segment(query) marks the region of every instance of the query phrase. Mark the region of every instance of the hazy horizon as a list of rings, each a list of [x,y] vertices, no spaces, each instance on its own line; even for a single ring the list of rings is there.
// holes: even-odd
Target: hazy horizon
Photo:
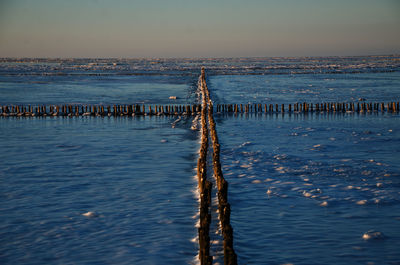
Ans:
[[[400,35],[397,30],[400,26],[400,3],[395,0],[347,0],[327,1],[305,0],[301,1],[289,0],[252,0],[188,1],[178,0],[162,1],[158,0],[110,1],[99,0],[83,1],[39,0],[35,1],[23,0],[2,0],[0,4],[0,57],[5,58],[205,58],[284,57],[357,56],[400,54]]]
[[[330,55],[308,56],[259,56],[237,57],[0,57],[0,59],[12,59],[10,60],[19,59],[45,59],[49,60],[58,59],[66,60],[73,59],[90,59],[103,60],[101,59],[109,60],[113,59],[120,60],[140,60],[142,59],[147,60],[151,60],[183,59],[181,60],[189,59],[193,60],[212,59],[250,59],[255,58],[253,59],[262,58],[317,58],[336,57],[340,58],[353,57],[379,57],[396,56],[400,56],[400,54],[395,53],[393,54],[371,54],[365,55],[367,54],[353,55]]]

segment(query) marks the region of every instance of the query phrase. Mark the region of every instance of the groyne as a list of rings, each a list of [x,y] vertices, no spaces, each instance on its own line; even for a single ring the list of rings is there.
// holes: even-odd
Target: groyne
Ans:
[[[331,112],[335,113],[356,112],[358,113],[363,112],[399,112],[400,109],[399,102],[336,102],[314,103],[308,103],[306,102],[290,104],[257,104],[216,104],[216,112],[221,113],[286,113],[284,112],[293,113],[308,113]]]
[[[223,238],[224,264],[237,264],[237,257],[233,247],[233,230],[230,224],[230,206],[228,202],[228,182],[223,178],[220,160],[220,145],[219,145],[215,122],[213,116],[213,105],[209,95],[209,91],[207,87],[204,68],[202,68],[201,75],[199,79],[199,86],[201,93],[201,142],[197,167],[198,186],[200,197],[200,225],[198,229],[199,241],[199,259],[201,264],[212,264],[213,258],[210,254],[210,234],[211,214],[210,214],[212,198],[212,182],[207,179],[207,156],[209,152],[209,137],[212,141],[212,157],[214,177],[217,185],[218,207],[220,225]]]
[[[211,212],[210,214],[211,200],[212,184],[207,178],[207,158],[208,152],[209,138],[208,136],[209,134],[207,122],[207,103],[204,96],[204,91],[202,91],[201,119],[201,142],[197,167],[198,186],[200,197],[200,219],[198,231],[199,241],[199,258],[202,265],[208,264],[212,264],[213,258],[210,254],[210,236]]]
[[[126,117],[135,116],[162,116],[179,115],[190,116],[195,115],[202,111],[202,106],[197,104],[189,105],[145,105],[139,104],[125,105],[81,105],[67,104],[65,105],[4,105],[0,106],[0,116],[5,117],[34,117],[59,116],[63,117],[86,116],[96,116],[100,117],[113,116],[122,116]],[[263,104],[259,103],[255,104],[216,104],[214,107],[216,113],[263,113],[267,114],[276,113],[375,113],[379,112],[384,113],[398,113],[400,110],[400,102],[336,102],[314,103],[306,103],[308,102],[289,104]]]
[[[120,105],[85,105],[64,104],[60,105],[6,105],[0,106],[0,116],[6,117],[10,116],[31,117],[40,116],[38,117],[49,116],[67,116],[71,117],[76,116],[129,116],[144,115],[148,116],[155,115],[186,115],[190,116],[199,113],[201,110],[201,106],[197,104],[189,105],[148,105],[138,104],[126,105],[128,104]]]
[[[203,92],[203,96],[208,104],[207,113],[210,135],[212,142],[212,156],[214,176],[217,185],[218,207],[220,225],[223,238],[224,264],[237,264],[237,256],[234,250],[233,245],[233,231],[232,227],[230,223],[230,205],[228,202],[228,182],[224,178],[222,172],[220,160],[220,146],[216,129],[216,125],[213,116],[213,105],[206,82],[205,75],[205,71],[202,67],[201,78],[201,87]]]

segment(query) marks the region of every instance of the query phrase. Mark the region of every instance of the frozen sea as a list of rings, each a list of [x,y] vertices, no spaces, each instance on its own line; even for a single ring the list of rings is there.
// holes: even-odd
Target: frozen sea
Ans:
[[[0,117],[0,264],[197,264],[198,245],[197,241],[198,203],[196,169],[200,132],[192,129],[195,117],[147,116],[143,117]],[[372,113],[248,114],[231,115],[215,113],[224,176],[229,183],[229,201],[231,205],[231,222],[234,232],[234,246],[240,264],[400,264],[400,113]],[[364,57],[334,57],[207,59],[0,59],[0,105],[15,104],[33,105],[46,104],[193,104],[198,102],[197,82],[201,66],[205,67],[212,100],[216,103],[287,103],[356,102],[361,99],[371,102],[400,101],[400,56],[369,56]],[[215,240],[212,254],[221,262],[221,243]],[[368,239],[364,234],[372,230],[378,232],[380,236]]]

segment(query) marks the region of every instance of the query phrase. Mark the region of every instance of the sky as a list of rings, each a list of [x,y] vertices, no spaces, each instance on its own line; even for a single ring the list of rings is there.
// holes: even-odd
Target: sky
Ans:
[[[194,57],[244,57],[366,55],[400,54],[400,0],[200,0],[23,0],[0,0],[0,57],[113,57],[117,58]]]

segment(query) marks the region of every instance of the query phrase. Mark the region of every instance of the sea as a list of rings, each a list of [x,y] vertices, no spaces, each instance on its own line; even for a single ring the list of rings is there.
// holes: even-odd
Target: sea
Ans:
[[[199,198],[196,173],[200,136],[197,116],[138,116],[92,117],[0,117],[0,264],[199,264],[198,255]],[[221,149],[221,162],[224,176],[229,184],[228,200],[230,204],[235,249],[239,264],[367,264],[400,264],[400,113],[396,112],[244,113],[220,113],[214,112]],[[207,83],[213,104],[279,104],[339,102],[400,102],[400,55],[381,56],[229,58],[178,59],[6,58],[0,59],[0,106],[13,105],[102,104],[188,105],[200,103],[198,83],[201,67],[205,67]],[[214,190],[213,197],[211,235],[211,252],[215,264],[223,264],[222,242]],[[208,175],[212,178],[211,166]]]

